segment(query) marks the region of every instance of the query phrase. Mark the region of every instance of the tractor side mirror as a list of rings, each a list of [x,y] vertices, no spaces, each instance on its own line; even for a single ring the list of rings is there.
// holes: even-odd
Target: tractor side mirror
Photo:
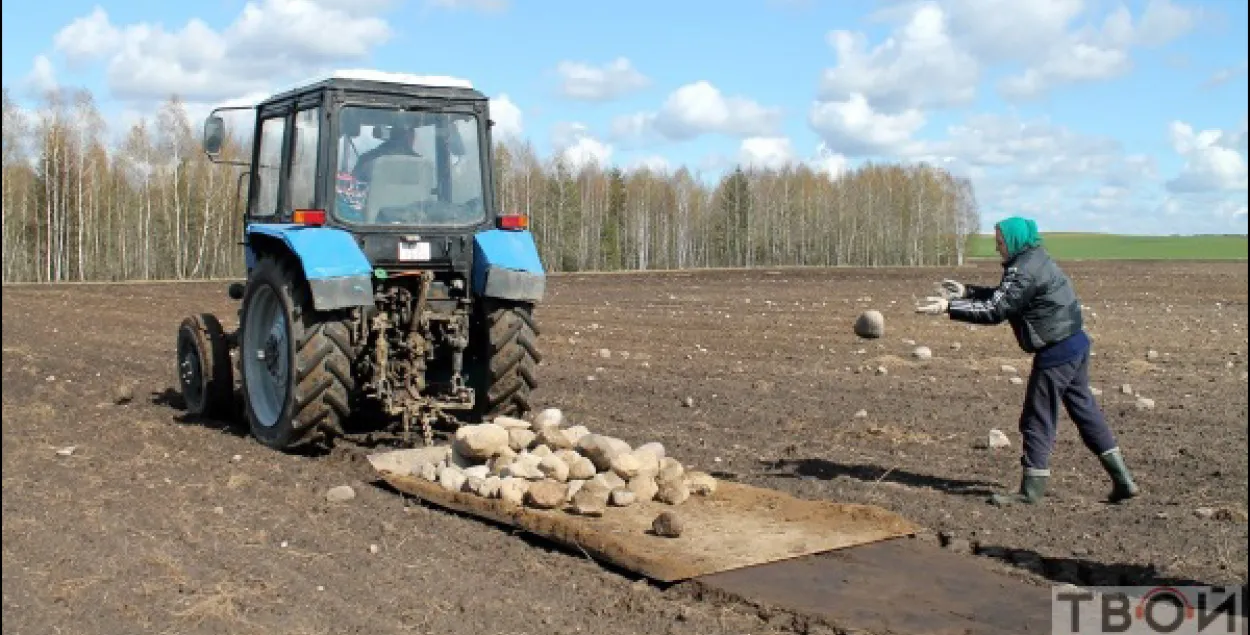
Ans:
[[[222,118],[218,115],[213,114],[207,117],[204,126],[203,140],[202,145],[206,154],[213,156],[219,153],[223,144],[225,135],[225,126]]]

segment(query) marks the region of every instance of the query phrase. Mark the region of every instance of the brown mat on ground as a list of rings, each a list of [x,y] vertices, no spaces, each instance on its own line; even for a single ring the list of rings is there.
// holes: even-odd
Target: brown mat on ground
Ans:
[[[1051,599],[1049,587],[1029,584],[992,571],[978,558],[963,556],[912,540],[886,540],[868,546],[712,575],[696,581],[706,594],[748,599],[755,603],[804,615],[846,631],[917,635],[1006,635],[1049,634]]]
[[[499,499],[485,499],[471,493],[451,492],[430,481],[389,471],[384,457],[375,455],[369,459],[382,478],[395,489],[443,507],[514,526],[584,552],[590,556],[659,581],[672,582],[723,571],[858,545],[915,533],[920,528],[898,515],[877,507],[798,499],[784,493],[731,482],[721,482],[711,497],[693,496],[677,507],[651,501],[622,508],[610,507],[602,517],[576,516],[561,510],[541,510],[517,506]],[[685,532],[678,538],[657,537],[650,530],[653,519],[664,510],[674,511],[685,520]]]

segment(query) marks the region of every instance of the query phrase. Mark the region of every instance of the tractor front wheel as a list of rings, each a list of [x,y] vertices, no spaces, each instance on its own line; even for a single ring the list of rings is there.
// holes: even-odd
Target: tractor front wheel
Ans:
[[[351,331],[344,315],[334,312],[319,312],[314,309],[309,291],[296,265],[288,260],[267,256],[261,258],[253,272],[244,295],[239,350],[244,402],[252,434],[262,443],[274,449],[286,450],[320,441],[328,441],[342,434],[343,425],[350,413],[350,396],[355,387],[351,367]]]
[[[512,303],[484,300],[476,321],[473,338],[476,351],[474,384],[477,415],[487,420],[500,415],[520,417],[532,410],[531,393],[537,386],[537,367],[542,358],[537,346],[539,330],[533,315],[532,306],[524,303]]]

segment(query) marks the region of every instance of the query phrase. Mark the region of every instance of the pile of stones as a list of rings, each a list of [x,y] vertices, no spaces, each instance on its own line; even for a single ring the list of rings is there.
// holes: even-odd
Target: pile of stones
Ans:
[[[656,501],[676,507],[694,495],[712,496],[717,481],[707,473],[686,469],[679,461],[667,456],[662,444],[651,442],[634,448],[621,439],[592,433],[584,426],[566,426],[561,411],[552,407],[537,414],[532,421],[501,416],[488,423],[460,426],[451,444],[424,448],[412,469],[412,475],[433,482],[450,491],[464,492],[539,509],[557,509],[584,516],[603,516],[608,506],[626,507],[642,501]]]

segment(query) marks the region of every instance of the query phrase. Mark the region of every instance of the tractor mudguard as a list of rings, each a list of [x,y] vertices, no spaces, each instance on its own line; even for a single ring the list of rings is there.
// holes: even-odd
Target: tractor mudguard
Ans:
[[[475,234],[472,274],[472,287],[479,296],[515,301],[536,302],[541,300],[545,292],[545,273],[532,234],[525,231],[491,229]]]
[[[299,262],[310,289],[315,309],[323,311],[349,307],[373,305],[374,301],[372,281],[373,266],[349,233],[341,229],[292,224],[249,224],[246,229],[249,238],[253,235],[261,235],[280,240]],[[252,241],[248,240],[245,250],[247,267],[250,272],[258,258]]]

